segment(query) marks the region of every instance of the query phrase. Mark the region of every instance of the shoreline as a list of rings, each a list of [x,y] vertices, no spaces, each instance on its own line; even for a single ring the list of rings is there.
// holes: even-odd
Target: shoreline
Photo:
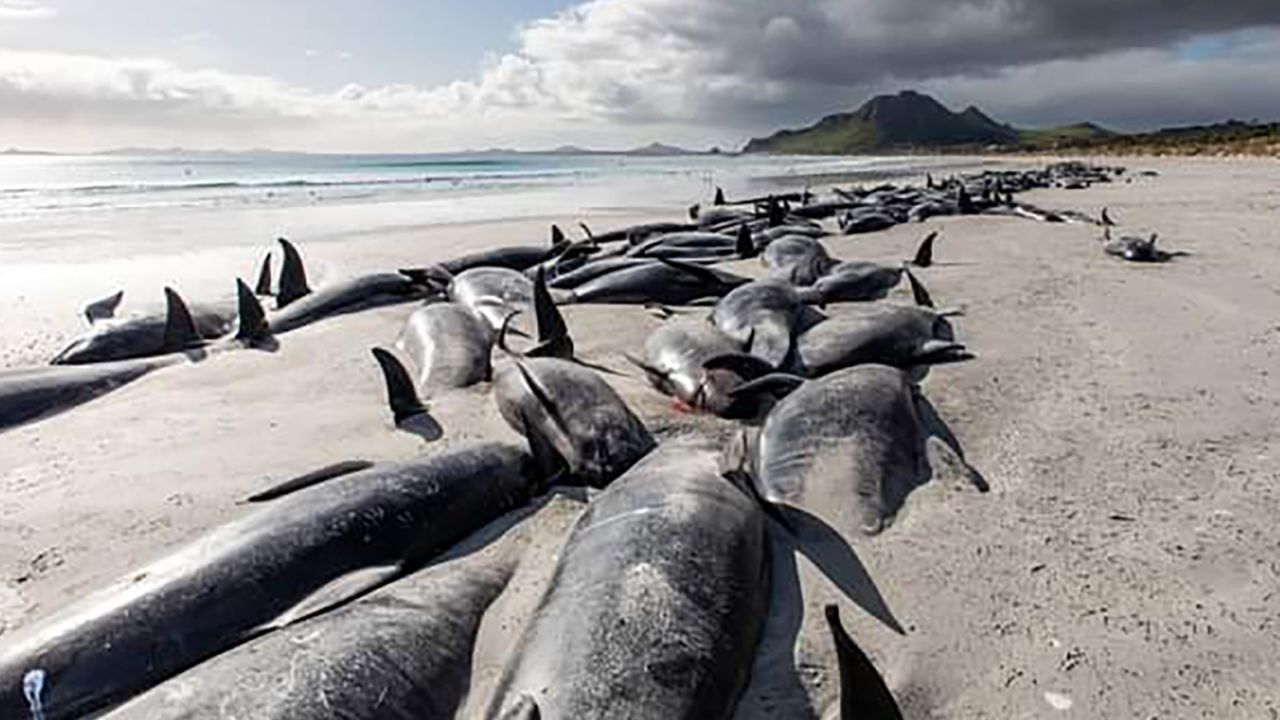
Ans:
[[[1126,230],[1157,229],[1169,249],[1193,253],[1163,266],[1130,265],[1101,254],[1093,227],[1043,224],[1007,217],[946,218],[823,242],[840,259],[897,263],[910,255],[925,232],[940,230],[936,265],[920,274],[940,306],[961,307],[956,334],[978,356],[970,362],[933,368],[922,388],[993,489],[982,497],[934,482],[914,492],[892,528],[854,547],[908,635],[899,637],[851,606],[843,618],[899,697],[907,717],[1040,717],[1051,711],[1047,694],[1070,699],[1079,717],[1265,717],[1280,710],[1280,639],[1273,630],[1280,501],[1280,339],[1275,308],[1280,305],[1280,241],[1275,222],[1280,164],[1163,158],[1142,161],[1161,176],[1077,190],[1033,190],[1025,198],[1038,206],[1095,211],[1106,205]],[[430,409],[447,432],[437,445],[393,429],[371,346],[392,344],[412,306],[403,305],[334,318],[284,336],[277,354],[245,351],[155,373],[98,400],[0,437],[0,631],[67,602],[244,511],[240,499],[277,481],[347,458],[391,460],[475,437],[515,441],[483,385],[435,398]],[[253,271],[270,238],[133,264],[128,258],[87,262],[55,279],[4,266],[0,281],[23,296],[0,309],[0,365],[80,327],[79,304],[124,281],[132,294],[175,281],[189,297],[230,292],[231,276]],[[684,210],[514,220],[299,243],[317,278],[546,238],[546,222],[668,220]],[[640,307],[570,305],[563,309],[580,357],[618,369],[661,322]],[[726,423],[678,412],[639,377],[606,378],[659,438],[724,433]],[[552,550],[530,562],[521,600],[532,603],[555,562]],[[480,657],[477,687],[494,682],[501,658]],[[738,260],[724,269],[759,277],[759,262]]]

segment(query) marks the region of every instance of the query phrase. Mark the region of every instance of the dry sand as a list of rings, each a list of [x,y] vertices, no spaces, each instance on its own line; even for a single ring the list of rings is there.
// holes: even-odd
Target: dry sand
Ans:
[[[910,718],[1280,718],[1280,642],[1275,593],[1280,581],[1280,222],[1280,165],[1270,160],[1129,160],[1131,169],[1156,168],[1162,176],[1079,191],[1036,191],[1024,199],[1049,207],[1095,210],[1107,204],[1126,229],[1159,229],[1165,246],[1193,254],[1162,266],[1130,265],[1101,254],[1094,227],[1042,225],[1011,218],[955,218],[827,243],[842,258],[896,261],[908,256],[925,230],[941,229],[936,266],[921,273],[939,303],[965,308],[956,332],[979,357],[970,363],[934,369],[923,387],[993,488],[984,496],[936,483],[912,494],[896,524],[881,536],[854,546],[908,636],[898,637],[846,602],[844,622],[880,667]],[[411,307],[393,307],[332,320],[286,335],[277,354],[246,351],[159,372],[70,412],[0,435],[0,628],[37,617],[241,512],[238,500],[284,477],[345,458],[391,459],[425,449],[422,440],[392,429],[371,345],[390,345]],[[76,329],[81,301],[109,293],[121,282],[153,291],[157,275],[199,293],[219,293],[233,271],[248,276],[262,249],[235,247],[189,256],[70,264],[55,288],[40,280],[53,266],[38,255],[0,270],[9,301],[0,310],[1,367],[47,358]],[[305,254],[329,275],[428,261],[431,247],[453,255],[471,247],[543,239],[544,221],[441,228],[302,246]],[[582,357],[617,368],[660,321],[636,307],[581,306],[565,309]],[[481,634],[476,682],[492,682],[502,653],[545,585],[562,536],[547,537]],[[516,437],[500,420],[484,385],[440,398],[432,406],[447,438]],[[681,414],[637,378],[610,379],[659,435],[727,431],[729,424]],[[591,218],[603,227],[635,218]],[[729,267],[759,273],[750,261]]]

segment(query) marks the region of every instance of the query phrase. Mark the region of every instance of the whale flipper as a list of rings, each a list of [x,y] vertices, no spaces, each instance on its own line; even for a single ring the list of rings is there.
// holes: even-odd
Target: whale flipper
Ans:
[[[911,288],[914,300],[917,306],[928,308],[935,308],[934,301],[926,288],[910,270],[904,267],[903,271],[906,275]]]
[[[290,479],[248,497],[245,502],[254,503],[269,501],[331,479],[367,469],[373,467],[374,463],[366,460],[355,460],[351,461],[342,461]]]
[[[902,720],[901,711],[884,681],[870,660],[854,642],[842,626],[837,605],[828,605],[823,609],[836,649],[840,675],[840,720]]]
[[[418,396],[412,380],[404,365],[390,351],[376,347],[371,350],[382,370],[387,388],[388,402],[392,411],[395,424],[399,427],[408,420],[426,413],[427,409]]]
[[[782,398],[799,387],[805,382],[804,378],[785,373],[775,372],[742,384],[729,392],[730,396],[736,398],[749,396],[762,393],[770,393]]]
[[[164,333],[163,348],[165,352],[174,352],[191,349],[202,345],[204,341],[197,331],[191,314],[186,304],[178,293],[171,288],[166,287],[164,291],[166,299],[166,323]]]
[[[84,308],[84,313],[89,323],[92,324],[100,320],[112,318],[120,304],[124,294],[124,290],[120,290],[115,293],[107,297],[89,304]]]
[[[277,309],[281,309],[300,298],[310,294],[311,290],[308,285],[303,261],[297,249],[291,242],[284,238],[278,238],[284,254],[276,296],[277,302]]]
[[[339,577],[320,588],[280,615],[259,629],[261,631],[281,629],[346,604],[403,576],[405,571],[401,564],[363,568]]]

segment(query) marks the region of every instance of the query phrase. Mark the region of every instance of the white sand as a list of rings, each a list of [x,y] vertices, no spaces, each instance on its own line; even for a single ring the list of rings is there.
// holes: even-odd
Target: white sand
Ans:
[[[920,273],[939,303],[964,307],[956,332],[979,358],[933,371],[923,387],[993,488],[985,497],[936,484],[912,494],[895,526],[855,548],[909,636],[901,639],[846,602],[844,622],[882,670],[910,717],[1269,718],[1280,712],[1280,643],[1275,596],[1280,552],[1280,380],[1280,165],[1270,160],[1129,160],[1130,168],[1158,168],[1162,177],[1080,191],[1037,191],[1024,198],[1045,206],[1092,211],[1108,204],[1125,229],[1158,229],[1167,248],[1195,253],[1160,267],[1126,264],[1101,254],[1094,227],[1045,225],[1009,218],[955,218],[827,243],[841,258],[897,261],[909,255],[926,229],[942,229],[935,267]],[[421,440],[392,429],[371,345],[390,345],[411,308],[406,305],[335,319],[283,336],[279,353],[241,352],[155,373],[111,395],[39,423],[0,434],[0,627],[42,614],[242,511],[236,501],[279,479],[344,458],[395,459],[424,449]],[[10,301],[0,308],[0,366],[46,358],[80,327],[79,305],[125,284],[134,292],[155,291],[159,276],[196,298],[231,291],[231,272],[251,276],[263,249],[230,244],[192,255],[77,262],[52,273],[48,253],[9,258],[0,275]],[[404,232],[301,246],[321,276],[419,263],[479,246],[544,240],[546,221],[519,221]],[[565,311],[582,357],[620,369],[659,321],[637,307],[574,306]],[[559,530],[522,569],[522,589],[482,631],[477,683],[493,682],[503,647],[532,606],[554,563]],[[432,405],[447,438],[498,437],[514,440],[482,386],[441,398]],[[681,414],[638,379],[611,380],[657,433],[725,432],[731,425]],[[634,218],[589,218],[602,228]],[[751,261],[728,267],[759,272]]]

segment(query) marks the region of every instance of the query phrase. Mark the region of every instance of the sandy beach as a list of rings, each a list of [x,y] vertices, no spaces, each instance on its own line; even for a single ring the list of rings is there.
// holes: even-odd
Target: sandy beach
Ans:
[[[940,230],[936,265],[920,274],[939,304],[964,309],[956,331],[977,359],[933,369],[922,387],[992,488],[984,495],[936,482],[912,494],[895,525],[854,547],[908,635],[902,638],[848,604],[844,623],[872,656],[910,718],[1280,718],[1280,524],[1280,165],[1273,160],[1129,158],[1116,163],[1160,174],[1077,191],[1038,190],[1022,198],[1039,206],[1096,212],[1105,205],[1127,231],[1158,231],[1165,248],[1191,253],[1161,266],[1124,263],[1101,253],[1097,228],[985,216],[936,219],[868,235],[823,240],[838,258],[900,262],[928,230]],[[331,319],[283,336],[277,352],[240,351],[161,371],[69,412],[0,434],[0,630],[20,626],[243,512],[242,499],[272,483],[339,460],[402,458],[467,438],[520,440],[501,419],[484,384],[434,399],[430,408],[446,436],[432,445],[393,428],[372,346],[390,346],[413,307],[400,305]],[[56,250],[1,247],[0,368],[44,361],[82,328],[82,304],[124,287],[129,295],[156,295],[161,284],[173,284],[193,299],[229,296],[235,275],[250,278],[272,238],[129,258],[128,252],[55,264]],[[420,265],[493,245],[544,243],[549,222],[607,227],[680,217],[684,208],[672,206],[445,225],[299,241],[318,282],[362,271]],[[550,533],[530,545],[511,588],[482,628],[473,695],[482,695],[555,565],[554,534],[566,532],[577,504],[562,499],[545,508]],[[640,307],[574,305],[564,309],[580,357],[631,373],[626,359],[662,321]],[[661,440],[697,432],[720,438],[734,429],[730,422],[682,413],[634,374],[607,378]],[[763,277],[759,262],[739,260],[724,269]],[[1044,160],[1000,160],[1030,167]]]

